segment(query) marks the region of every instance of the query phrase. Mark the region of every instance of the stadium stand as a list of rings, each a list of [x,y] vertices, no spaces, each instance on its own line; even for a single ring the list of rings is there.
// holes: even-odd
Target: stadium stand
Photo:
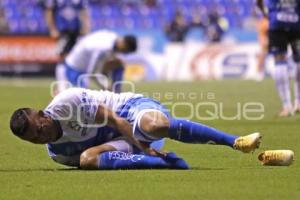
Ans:
[[[92,30],[103,28],[143,29],[163,29],[166,22],[172,18],[176,9],[181,10],[186,17],[188,21],[191,20],[191,14],[196,10],[204,21],[208,14],[208,10],[216,10],[220,15],[228,20],[230,28],[242,28],[242,20],[250,16],[253,6],[253,2],[248,0],[157,0],[156,3],[147,4],[146,1],[126,0],[121,1],[113,0],[90,0],[90,3]],[[41,0],[25,0],[21,1],[17,0],[0,0],[0,7],[4,10],[4,14],[9,26],[10,33],[15,34],[43,34],[47,33],[47,29],[41,4]]]

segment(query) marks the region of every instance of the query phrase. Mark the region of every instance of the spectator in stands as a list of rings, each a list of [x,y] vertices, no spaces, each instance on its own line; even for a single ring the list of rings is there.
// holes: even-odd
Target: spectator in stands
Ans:
[[[4,11],[1,7],[0,10],[0,33],[8,33],[9,31],[9,29],[8,24],[4,15]]]
[[[156,7],[157,5],[157,0],[144,0],[145,5],[147,5],[149,7]]]
[[[46,19],[49,29],[50,37],[58,39],[58,43],[59,53],[62,59],[67,55],[74,45],[80,35],[85,35],[89,32],[90,26],[88,12],[88,0],[44,0],[44,4],[46,11],[45,16],[46,14]]]
[[[171,23],[166,25],[165,31],[167,36],[170,41],[175,42],[183,42],[188,31],[189,27],[189,26],[187,23],[185,18],[180,10],[177,10],[174,18],[171,22]]]
[[[220,17],[218,13],[214,11],[208,14],[208,20],[206,24],[204,24],[205,36],[207,41],[210,42],[220,42],[225,32],[228,27],[227,22],[224,18]]]
[[[200,16],[200,14],[198,10],[197,8],[197,10],[193,10],[192,15],[192,19],[190,24],[190,28],[202,28],[202,29],[204,28],[204,24]]]

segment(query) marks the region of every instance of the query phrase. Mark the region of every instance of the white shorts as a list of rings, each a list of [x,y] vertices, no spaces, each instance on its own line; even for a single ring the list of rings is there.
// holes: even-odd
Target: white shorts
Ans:
[[[128,142],[128,141],[123,138],[125,137],[119,137],[109,142],[103,144],[105,145],[109,145],[115,148],[116,151],[120,151],[128,153],[133,153],[133,145]]]
[[[109,145],[115,148],[116,151],[120,151],[128,153],[140,153],[140,150],[135,147],[125,139],[123,138],[125,137],[118,137],[111,141],[103,144],[108,145]],[[160,140],[155,141],[150,144],[150,147],[155,149],[157,150],[161,150],[163,148],[165,141],[164,139],[160,139]]]

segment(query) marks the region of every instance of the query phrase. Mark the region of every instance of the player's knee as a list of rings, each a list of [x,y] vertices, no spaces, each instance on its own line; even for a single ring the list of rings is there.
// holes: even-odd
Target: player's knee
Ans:
[[[169,122],[168,118],[160,114],[155,116],[156,115],[146,113],[141,119],[140,124],[140,129],[144,132],[158,138],[167,137],[168,134]]]
[[[80,167],[83,169],[97,169],[98,161],[97,163],[98,159],[98,156],[92,154],[87,151],[83,152],[80,156]]]

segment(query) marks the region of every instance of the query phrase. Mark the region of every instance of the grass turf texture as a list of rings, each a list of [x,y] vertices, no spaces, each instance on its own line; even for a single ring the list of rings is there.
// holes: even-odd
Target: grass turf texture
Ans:
[[[240,120],[231,121],[218,119],[204,122],[209,125],[225,131],[241,135],[249,134],[254,131],[260,131],[264,137],[260,150],[252,154],[243,154],[226,147],[210,145],[190,145],[171,141],[167,141],[165,149],[173,151],[186,159],[192,169],[187,171],[165,170],[130,170],[108,171],[83,171],[71,169],[55,163],[47,155],[45,147],[21,141],[10,133],[8,123],[12,111],[19,107],[28,106],[42,108],[50,101],[49,86],[50,81],[40,80],[19,81],[13,80],[1,80],[0,85],[1,96],[0,117],[0,200],[13,199],[54,199],[58,200],[63,199],[144,199],[244,199],[298,199],[300,195],[300,178],[299,161],[288,167],[271,167],[261,166],[257,159],[258,152],[269,149],[291,149],[295,152],[296,158],[300,155],[300,115],[285,119],[275,117],[280,105],[272,80],[267,80],[260,83],[234,80],[185,83],[145,83],[136,85],[137,92],[146,92],[151,95],[161,93],[161,101],[170,101],[170,93],[175,92],[187,93],[192,92],[196,93],[197,98],[185,99],[194,105],[200,101],[207,101],[207,93],[214,93],[214,99],[209,102],[223,102],[225,116],[233,116],[236,112],[237,103],[244,103],[249,101],[262,102],[265,108],[264,118],[258,121]],[[179,106],[175,113],[179,116],[187,116],[185,110],[189,107]],[[175,102],[184,101],[181,96],[173,101]]]

